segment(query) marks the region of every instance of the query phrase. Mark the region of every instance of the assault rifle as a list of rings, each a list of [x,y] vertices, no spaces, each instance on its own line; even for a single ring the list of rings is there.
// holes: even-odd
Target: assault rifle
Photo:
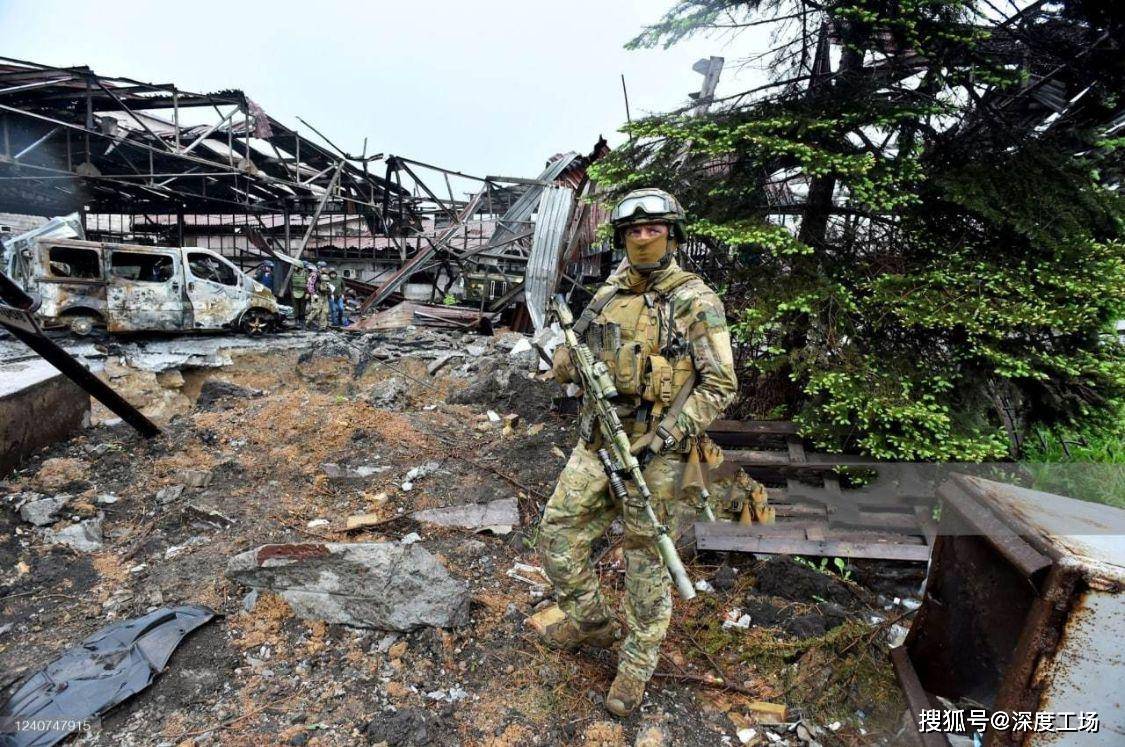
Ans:
[[[665,526],[660,522],[651,505],[651,493],[644,478],[641,465],[634,453],[628,437],[610,400],[617,396],[617,391],[604,361],[595,362],[591,351],[579,341],[573,329],[574,319],[563,298],[557,295],[552,305],[564,333],[565,343],[580,377],[584,392],[594,410],[602,436],[602,448],[598,449],[597,455],[607,476],[609,487],[616,499],[635,508],[642,507],[657,532],[656,547],[682,599],[689,600],[695,597],[695,590]],[[628,493],[623,478],[631,479],[636,487],[641,505]]]

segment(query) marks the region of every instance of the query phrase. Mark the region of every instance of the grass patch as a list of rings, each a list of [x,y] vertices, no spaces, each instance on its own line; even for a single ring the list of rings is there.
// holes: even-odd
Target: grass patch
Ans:
[[[1103,503],[1125,509],[1125,405],[1118,405],[1097,425],[1077,430],[1072,429],[1038,430],[1025,444],[1023,466],[1030,476],[1030,487],[1079,499]]]

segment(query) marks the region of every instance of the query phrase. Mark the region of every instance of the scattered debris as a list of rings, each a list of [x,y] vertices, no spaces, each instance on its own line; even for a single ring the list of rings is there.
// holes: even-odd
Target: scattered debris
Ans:
[[[183,486],[194,488],[203,488],[207,487],[211,484],[213,477],[212,473],[208,470],[191,469],[180,472],[179,478]]]
[[[161,504],[167,504],[175,501],[181,497],[185,488],[181,483],[161,488],[155,495],[156,501]]]
[[[263,396],[264,392],[245,388],[217,378],[209,378],[203,383],[196,401],[196,406],[202,410],[212,410],[219,409],[224,400],[239,400]]]
[[[735,629],[749,629],[751,621],[751,616],[742,612],[741,608],[734,608],[725,613],[722,625],[722,629],[726,630]]]
[[[99,516],[95,518],[86,519],[57,530],[48,530],[46,536],[47,541],[51,544],[61,544],[82,552],[95,552],[101,550],[104,544],[103,531],[103,518]]]
[[[49,497],[41,497],[28,499],[19,509],[20,516],[23,520],[36,526],[47,526],[57,521],[60,517],[60,513],[71,498],[66,494]],[[31,493],[26,495],[39,496],[40,494]]]
[[[207,506],[196,504],[188,504],[183,509],[183,515],[191,521],[212,525],[218,528],[223,528],[231,526],[234,522],[234,520],[215,509]]]
[[[6,731],[4,744],[14,747],[36,747],[55,744],[82,725],[83,721],[102,714],[147,687],[164,668],[175,649],[187,635],[213,618],[215,613],[202,606],[187,605],[160,609],[139,618],[110,625],[71,648],[23,681],[0,710],[0,722],[7,724],[22,722],[29,726],[16,731]]]
[[[365,401],[381,409],[396,410],[402,407],[407,396],[408,388],[401,378],[392,376],[374,386],[365,396]]]
[[[371,477],[387,470],[388,466],[372,465],[365,464],[353,467],[331,463],[326,463],[322,465],[325,476],[334,481],[353,482],[367,482]]]
[[[780,724],[785,723],[788,710],[784,704],[779,704],[761,701],[753,701],[747,706],[755,715],[759,723],[766,724]]]
[[[363,627],[408,631],[424,626],[453,627],[466,623],[468,619],[469,591],[465,584],[453,578],[431,553],[420,546],[396,543],[313,544],[265,545],[232,558],[227,567],[227,576],[252,587],[269,589],[281,595],[299,617]]]
[[[563,621],[566,617],[565,613],[556,605],[550,605],[530,616],[525,621],[525,625],[533,630],[540,635],[545,635],[547,631],[550,627]]]
[[[346,520],[346,531],[354,531],[381,524],[384,520],[381,514],[373,513],[366,513],[348,516]]]
[[[414,512],[410,517],[418,521],[442,526],[469,529],[475,531],[490,531],[496,534],[508,534],[514,526],[519,524],[519,512],[516,498],[508,498],[495,500],[484,504],[473,504]]]

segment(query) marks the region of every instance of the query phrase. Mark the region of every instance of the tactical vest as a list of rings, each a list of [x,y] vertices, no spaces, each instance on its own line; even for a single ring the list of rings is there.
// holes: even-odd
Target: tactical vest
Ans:
[[[692,376],[694,367],[685,330],[678,329],[675,323],[674,290],[698,278],[693,273],[681,272],[663,283],[659,291],[652,289],[642,294],[635,294],[612,285],[603,286],[580,317],[574,328],[598,361],[604,361],[612,375],[619,396],[615,401],[620,416],[634,421],[633,436],[639,435],[669,407],[680,390]],[[580,430],[586,431],[586,423],[580,423]]]

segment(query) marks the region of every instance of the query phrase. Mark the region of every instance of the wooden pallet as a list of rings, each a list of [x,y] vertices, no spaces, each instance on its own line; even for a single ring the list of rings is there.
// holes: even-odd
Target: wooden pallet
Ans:
[[[936,530],[931,515],[934,498],[931,488],[915,478],[908,466],[883,462],[864,456],[808,453],[794,423],[782,421],[719,421],[714,423],[708,434],[724,448],[725,459],[765,484],[781,486],[768,488],[770,503],[776,510],[777,522],[771,525],[744,525],[732,522],[698,523],[694,526],[697,546],[705,550],[927,561]],[[843,490],[836,468],[853,467],[874,471],[881,479],[894,478],[896,489],[891,493],[878,484],[876,489]]]

